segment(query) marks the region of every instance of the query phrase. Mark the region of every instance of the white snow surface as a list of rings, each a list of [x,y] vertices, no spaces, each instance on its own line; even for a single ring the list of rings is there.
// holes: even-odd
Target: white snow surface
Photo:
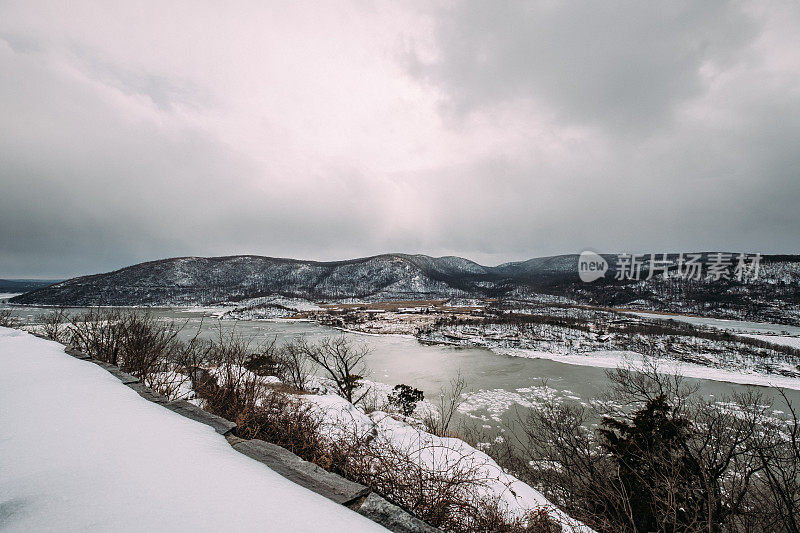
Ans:
[[[787,346],[800,349],[800,337],[796,336],[782,335],[747,334],[746,334],[742,334],[741,336],[748,337],[769,342],[775,344]]]
[[[676,314],[665,314],[652,311],[625,311],[625,314],[629,314],[646,318],[660,318],[684,322],[698,326],[706,326],[738,333],[769,334],[800,335],[800,326],[795,326],[783,324],[777,324],[762,322],[753,322],[741,320],[715,318]]]
[[[552,504],[538,491],[504,471],[492,458],[461,440],[455,438],[439,437],[412,426],[385,412],[375,411],[368,415],[339,396],[333,394],[303,395],[303,400],[312,403],[321,418],[327,434],[335,439],[344,438],[348,435],[361,435],[372,434],[377,444],[402,450],[433,471],[445,471],[455,468],[464,468],[476,472],[476,478],[480,480],[476,492],[481,496],[498,499],[503,508],[512,516],[524,519],[530,511],[545,509],[550,517],[562,526],[563,533],[593,533],[592,529],[567,515]]]
[[[12,298],[19,295],[23,294],[25,293],[16,293],[0,292],[0,300],[3,300]]]
[[[7,532],[50,531],[340,531],[345,532],[386,531],[381,527],[355,513],[289,481],[267,467],[233,450],[224,438],[205,425],[187,419],[142,398],[97,365],[65,355],[61,344],[36,338],[24,332],[0,327],[0,530]]]

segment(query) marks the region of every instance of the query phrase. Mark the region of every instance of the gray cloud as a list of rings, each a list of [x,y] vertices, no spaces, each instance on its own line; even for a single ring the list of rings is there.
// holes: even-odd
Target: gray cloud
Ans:
[[[742,59],[746,48],[757,35],[755,21],[741,10],[741,4],[717,0],[706,2],[674,2],[666,4],[632,2],[558,3],[491,2],[487,3],[458,2],[436,13],[436,42],[439,50],[436,59],[426,62],[412,53],[408,62],[411,72],[447,89],[453,110],[463,112],[497,101],[532,98],[553,109],[560,119],[575,123],[596,123],[610,128],[649,132],[668,119],[680,104],[706,90],[700,71],[704,64],[727,66]]]
[[[247,253],[320,259],[334,259],[392,251],[463,255],[487,263],[593,248],[602,251],[669,251],[717,249],[787,253],[799,251],[800,142],[800,50],[795,37],[800,11],[796,3],[776,3],[767,10],[754,3],[588,4],[458,3],[438,8],[398,6],[366,9],[363,3],[307,14],[310,6],[263,7],[243,4],[225,13],[212,5],[175,5],[165,12],[155,3],[138,9],[76,4],[70,8],[27,2],[0,6],[0,234],[0,277],[56,277],[97,272],[167,256]]]

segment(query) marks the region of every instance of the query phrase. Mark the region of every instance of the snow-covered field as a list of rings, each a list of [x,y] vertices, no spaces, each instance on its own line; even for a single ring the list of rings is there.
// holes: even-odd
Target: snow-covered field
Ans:
[[[223,438],[207,426],[182,417],[140,397],[100,367],[65,355],[62,345],[34,337],[21,331],[0,327],[0,529],[5,532],[60,531],[336,531],[350,532],[385,530],[357,514],[291,482],[261,464],[235,452]]]
[[[796,336],[776,335],[750,334],[744,334],[741,336],[758,339],[772,343],[800,349],[800,337]]]
[[[12,293],[0,292],[0,301],[8,299],[19,295],[24,293]]]
[[[754,322],[731,319],[725,319],[687,315],[673,314],[667,314],[649,311],[625,311],[625,314],[647,318],[660,318],[688,323],[697,326],[707,326],[739,333],[751,333],[760,334],[762,333],[800,335],[800,326],[795,326],[783,324],[775,324],[764,322]]]

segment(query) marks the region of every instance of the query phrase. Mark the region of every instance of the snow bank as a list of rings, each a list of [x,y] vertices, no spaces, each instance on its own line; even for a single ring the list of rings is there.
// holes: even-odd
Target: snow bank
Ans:
[[[2,531],[191,531],[379,531],[384,529],[353,512],[288,481],[265,466],[234,451],[223,438],[207,426],[189,420],[139,397],[100,367],[65,355],[60,344],[42,340],[17,330],[0,328],[0,517]]]
[[[591,529],[559,510],[538,491],[504,471],[492,458],[459,439],[436,436],[408,424],[385,412],[376,411],[368,415],[342,398],[334,394],[304,395],[303,400],[312,404],[320,417],[327,432],[333,439],[346,438],[355,435],[371,435],[375,446],[384,446],[407,453],[412,458],[432,471],[446,471],[457,469],[473,472],[479,481],[476,485],[476,494],[480,497],[496,498],[511,516],[523,518],[531,511],[545,508],[553,520],[561,524],[565,533],[592,533]]]

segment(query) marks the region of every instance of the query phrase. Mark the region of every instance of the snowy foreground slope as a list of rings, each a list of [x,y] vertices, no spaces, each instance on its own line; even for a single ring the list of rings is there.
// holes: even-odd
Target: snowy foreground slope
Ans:
[[[65,355],[61,344],[42,340],[21,331],[0,327],[0,530],[5,531],[343,531],[385,531],[382,527],[343,507],[290,482],[263,465],[236,452],[210,427],[187,419],[143,399],[103,369]]]

